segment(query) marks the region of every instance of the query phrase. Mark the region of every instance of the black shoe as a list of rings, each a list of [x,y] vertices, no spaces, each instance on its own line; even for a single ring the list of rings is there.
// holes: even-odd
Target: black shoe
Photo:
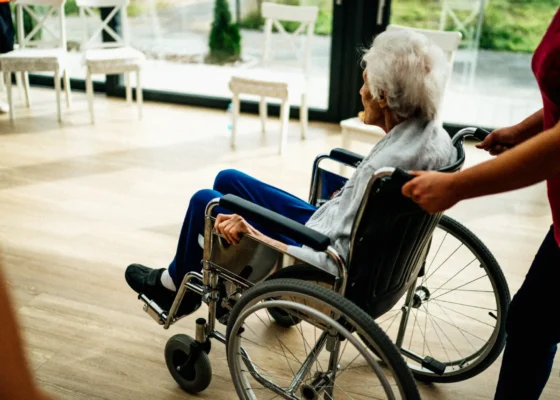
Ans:
[[[130,264],[125,271],[125,278],[130,287],[138,294],[143,294],[158,304],[159,307],[168,312],[170,310],[177,292],[165,288],[161,282],[161,276],[165,269],[154,269],[138,264]],[[197,310],[201,304],[201,296],[191,291],[187,291],[175,316],[178,317],[190,314]]]

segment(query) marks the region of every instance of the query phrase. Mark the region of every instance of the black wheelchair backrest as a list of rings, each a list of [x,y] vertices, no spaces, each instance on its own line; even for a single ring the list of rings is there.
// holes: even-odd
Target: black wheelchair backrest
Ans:
[[[354,223],[348,261],[348,279],[346,289],[346,297],[353,301],[375,318],[390,310],[404,294],[416,279],[425,258],[431,236],[442,214],[430,215],[412,201],[401,194],[402,187],[412,176],[398,169],[393,172],[378,172],[370,181]]]
[[[375,318],[390,310],[415,281],[428,252],[431,236],[441,216],[428,214],[411,200],[403,196],[401,192],[402,186],[413,177],[402,171],[390,168],[388,172],[377,174],[371,178],[354,223],[347,263],[348,269],[348,281],[346,287],[346,296],[363,308]],[[364,157],[344,149],[333,149],[330,154],[317,157],[314,164],[310,194],[310,203],[319,206],[330,199],[333,193],[344,185],[347,179],[337,174],[324,169],[319,166],[322,160],[329,159],[357,169]],[[457,152],[456,162],[439,170],[441,172],[454,172],[461,169],[465,161],[464,140],[472,136],[481,142],[489,133],[481,128],[465,128],[453,135],[452,140]]]

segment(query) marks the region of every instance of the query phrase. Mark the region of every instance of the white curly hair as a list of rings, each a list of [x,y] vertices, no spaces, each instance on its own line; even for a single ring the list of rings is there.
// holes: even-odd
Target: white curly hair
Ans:
[[[407,29],[383,32],[375,38],[371,47],[365,51],[362,60],[362,65],[367,73],[367,84],[374,99],[378,99],[382,90],[386,93],[386,100],[389,108],[403,118],[417,117],[429,120],[435,120],[445,86],[447,75],[447,62],[443,51],[425,36]]]

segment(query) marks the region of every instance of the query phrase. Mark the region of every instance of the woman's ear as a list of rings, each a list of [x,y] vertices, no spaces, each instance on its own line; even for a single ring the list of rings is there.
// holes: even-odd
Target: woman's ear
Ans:
[[[382,109],[387,108],[387,99],[386,92],[385,90],[381,90],[379,91],[378,100],[377,98],[379,105]]]

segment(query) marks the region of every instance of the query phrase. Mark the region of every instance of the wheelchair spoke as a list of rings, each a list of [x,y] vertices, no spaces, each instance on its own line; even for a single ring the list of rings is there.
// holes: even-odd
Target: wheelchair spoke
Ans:
[[[433,328],[440,343],[444,352],[446,355],[449,362],[451,362],[451,359],[444,344],[443,343],[439,334],[436,327],[437,323],[437,320],[434,325],[434,319],[429,313],[427,310],[427,307],[423,307],[426,309],[426,316],[427,320],[429,318]],[[448,341],[450,340],[442,329],[443,334],[447,337]],[[456,349],[459,354],[460,354],[458,350]],[[440,329],[441,331],[441,326]]]
[[[453,288],[455,289],[441,288],[441,290],[448,291],[457,291],[466,292],[485,293],[490,293],[494,294],[494,291],[490,290],[477,290],[461,289]],[[440,295],[436,297],[439,297],[443,295]],[[464,286],[463,284],[462,286]]]
[[[244,340],[252,344],[261,347],[265,347],[260,344],[256,342],[251,340],[244,336],[241,336]],[[280,356],[283,356],[286,355],[277,351],[272,350],[272,352]],[[290,361],[297,362],[299,361],[297,359],[293,359]],[[269,347],[266,349],[270,349]]]
[[[428,346],[427,343],[426,338],[424,332],[423,332],[421,327],[420,324],[416,318],[415,321],[415,322],[418,326],[419,330],[422,335],[422,337],[424,340],[424,345],[427,345],[429,355],[432,355],[429,345]]]
[[[382,321],[378,322],[379,325],[383,325],[386,322],[392,318],[394,317],[390,316],[389,317],[385,319]],[[402,310],[398,309],[394,309],[389,311],[388,312],[384,314],[386,315],[394,312],[398,312]]]
[[[425,354],[426,344],[427,346],[427,341],[424,333],[424,344],[422,354]],[[428,333],[427,332],[427,323],[428,319],[426,315],[425,319],[425,323],[424,332]],[[428,311],[429,303],[428,305],[427,303],[426,308],[427,313]],[[430,351],[429,346],[428,347],[428,351]],[[430,353],[431,355],[431,352]]]
[[[485,310],[498,312],[497,311],[497,309],[495,309],[484,307],[476,306],[463,303],[449,301],[443,300],[438,300],[437,297],[426,302],[427,304],[431,301],[441,302],[445,303],[458,305],[473,308]]]
[[[492,328],[494,327],[494,326],[487,323],[478,319],[468,315],[460,312],[449,307],[442,305],[438,304],[438,306],[454,312],[458,314],[471,319],[480,323],[488,326]]]
[[[443,284],[438,288],[432,292],[432,296],[436,295],[435,294],[440,288],[448,283],[462,272],[474,262],[476,261],[476,258],[475,258],[466,265],[459,271],[450,278]]]
[[[466,330],[461,328],[455,324],[451,318],[448,318],[452,321],[450,322],[440,317],[432,314],[432,317],[446,323],[447,324],[455,328],[460,332],[463,333],[463,332],[468,334],[477,339],[483,342],[486,342],[486,339],[484,339]],[[425,313],[425,312],[426,311],[422,310],[421,311]],[[445,311],[443,309],[443,311],[445,315]]]
[[[409,348],[411,348],[413,336],[414,336],[415,326],[416,328],[416,322],[418,314],[418,310],[417,308],[415,315],[414,321],[413,323],[413,327],[409,343]]]
[[[473,333],[468,332],[463,329],[459,328],[452,318],[449,315],[440,305],[436,303],[438,307],[440,307],[445,315],[448,317],[452,324],[461,334],[465,339],[471,346],[476,353],[476,348],[465,335],[464,332],[472,335],[479,338],[481,341],[485,342],[487,341],[477,336],[472,334]]]
[[[337,377],[340,377],[346,370],[351,369],[350,366],[360,355],[358,353],[352,360],[347,366],[347,367],[340,371],[337,375]]]
[[[463,243],[460,243],[460,244],[444,261],[437,267],[435,271],[424,280],[424,282],[427,282],[429,278],[435,274],[453,255],[457,253],[458,250],[462,247],[463,247]]]
[[[343,347],[342,352],[341,351],[338,359],[338,362],[339,366],[344,355],[348,341],[345,341],[345,343]]]
[[[388,329],[387,327],[387,332],[389,332],[392,326],[397,319],[400,314],[398,313],[397,313],[389,325]]]
[[[439,295],[430,299],[433,300],[434,300],[447,294],[457,290],[458,289],[468,285],[475,282],[488,276],[487,274],[472,280],[466,283],[461,285],[454,289],[450,289],[449,291]],[[439,290],[439,289],[440,288],[436,289]],[[433,296],[433,292],[432,295]]]
[[[426,281],[430,270],[442,247],[447,237],[448,233],[446,232],[443,239],[442,240],[429,266],[425,272],[424,275],[422,282],[422,284]]]
[[[297,357],[295,356],[278,336],[279,335],[275,332],[274,332],[277,339],[281,347],[285,347],[292,356],[296,359],[298,363],[301,363]],[[286,361],[290,366],[290,368],[295,377],[295,374],[289,363],[288,359],[284,351],[283,351]],[[268,327],[262,320],[261,318],[257,313],[257,318],[263,322],[263,324],[269,328],[270,328],[270,324]],[[272,325],[272,321],[268,312],[265,313],[268,317],[271,325]]]

